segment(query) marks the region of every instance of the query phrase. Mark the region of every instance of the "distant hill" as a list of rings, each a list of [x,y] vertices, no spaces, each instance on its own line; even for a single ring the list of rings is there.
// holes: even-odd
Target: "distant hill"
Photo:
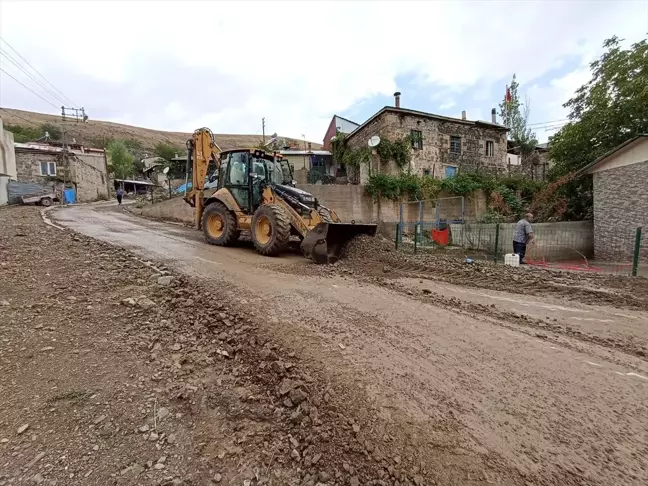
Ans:
[[[144,128],[105,121],[90,120],[84,123],[72,123],[67,125],[70,138],[75,138],[77,143],[81,143],[88,146],[99,145],[111,139],[134,140],[138,142],[146,149],[152,150],[157,143],[162,142],[184,148],[187,140],[191,137],[191,133],[171,132]],[[13,109],[4,108],[0,109],[0,116],[5,124],[27,126],[31,125],[52,124],[60,124],[61,118],[57,116]],[[229,134],[214,134],[217,144],[224,150],[242,147],[255,147],[261,140],[261,135]],[[304,141],[280,136],[279,140],[285,140],[297,149],[303,150]],[[311,142],[312,150],[321,149],[321,144]]]

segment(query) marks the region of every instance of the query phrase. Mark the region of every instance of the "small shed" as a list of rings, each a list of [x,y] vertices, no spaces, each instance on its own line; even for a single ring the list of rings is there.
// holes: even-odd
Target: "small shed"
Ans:
[[[636,228],[642,226],[645,234],[648,230],[648,134],[643,134],[628,140],[597,159],[583,169],[582,173],[593,175],[594,224],[594,253],[596,259],[612,261],[627,261],[632,259]],[[642,262],[648,262],[648,244],[644,244],[640,256]],[[648,242],[648,237],[644,237],[644,242]]]

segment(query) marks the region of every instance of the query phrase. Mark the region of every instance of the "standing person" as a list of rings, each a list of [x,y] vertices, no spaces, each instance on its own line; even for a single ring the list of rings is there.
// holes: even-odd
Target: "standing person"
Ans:
[[[116,197],[118,202],[118,206],[122,204],[123,190],[120,186],[116,191]]]
[[[520,264],[526,263],[524,259],[526,252],[527,245],[532,244],[534,237],[533,229],[530,223],[533,219],[533,213],[527,213],[524,218],[523,218],[517,222],[513,239],[513,252],[519,255]]]

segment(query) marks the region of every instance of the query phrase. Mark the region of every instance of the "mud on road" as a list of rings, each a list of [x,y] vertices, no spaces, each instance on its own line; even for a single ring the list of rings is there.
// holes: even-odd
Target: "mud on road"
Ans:
[[[638,303],[593,306],[555,292],[533,296],[491,289],[468,278],[437,278],[437,272],[407,272],[367,251],[331,268],[316,267],[299,258],[263,259],[245,246],[229,249],[208,247],[193,230],[141,220],[120,212],[98,212],[82,207],[56,211],[55,218],[62,224],[116,246],[69,235],[53,257],[67,259],[66,249],[94,245],[86,252],[69,251],[69,271],[81,262],[79,272],[92,263],[114,272],[111,289],[141,266],[133,288],[129,279],[123,293],[101,288],[111,327],[128,330],[110,342],[102,361],[128,343],[115,369],[145,366],[141,374],[131,373],[145,396],[174,413],[186,441],[174,457],[176,468],[160,479],[153,460],[134,446],[165,447],[164,442],[137,442],[138,413],[116,412],[117,417],[137,417],[122,429],[125,438],[112,448],[128,451],[120,461],[107,454],[100,477],[142,485],[174,480],[203,485],[214,474],[222,474],[223,484],[256,483],[255,466],[262,479],[273,484],[480,485],[492,484],[551,485],[644,484],[648,478],[646,459],[647,439],[641,433],[648,425],[648,366],[641,352],[646,346],[646,314]],[[133,261],[119,246],[127,247],[140,259],[159,261],[175,274],[175,286],[158,286],[154,270]],[[12,455],[31,445],[24,432],[8,450]],[[219,458],[226,437],[242,445]],[[75,473],[77,484],[103,484],[91,474],[86,479]],[[154,375],[162,362],[162,383],[136,379]],[[599,284],[592,288],[614,294],[619,287]],[[17,435],[9,426],[0,420],[0,434]],[[157,304],[149,309],[140,308],[141,295]],[[129,268],[124,272],[109,265],[116,258]],[[249,413],[236,413],[254,403],[261,408]],[[61,436],[74,443],[76,435],[61,430]],[[19,416],[21,404],[15,402],[9,413]],[[127,456],[141,467],[123,466]],[[21,286],[34,286],[34,279],[24,278]],[[139,414],[152,411],[137,402]],[[28,477],[21,469],[9,478]],[[92,260],[89,253],[108,260]],[[30,329],[25,321],[20,335]]]

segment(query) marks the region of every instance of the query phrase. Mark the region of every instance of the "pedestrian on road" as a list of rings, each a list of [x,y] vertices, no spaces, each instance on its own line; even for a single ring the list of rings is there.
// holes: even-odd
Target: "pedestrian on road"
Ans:
[[[121,205],[122,203],[123,191],[121,187],[119,187],[116,191],[116,196],[118,203],[118,205]]]
[[[527,213],[524,218],[523,218],[517,222],[513,239],[513,252],[519,255],[519,263],[522,264],[527,263],[524,261],[527,245],[533,244],[534,235],[532,227],[530,223],[533,219],[533,213]]]

